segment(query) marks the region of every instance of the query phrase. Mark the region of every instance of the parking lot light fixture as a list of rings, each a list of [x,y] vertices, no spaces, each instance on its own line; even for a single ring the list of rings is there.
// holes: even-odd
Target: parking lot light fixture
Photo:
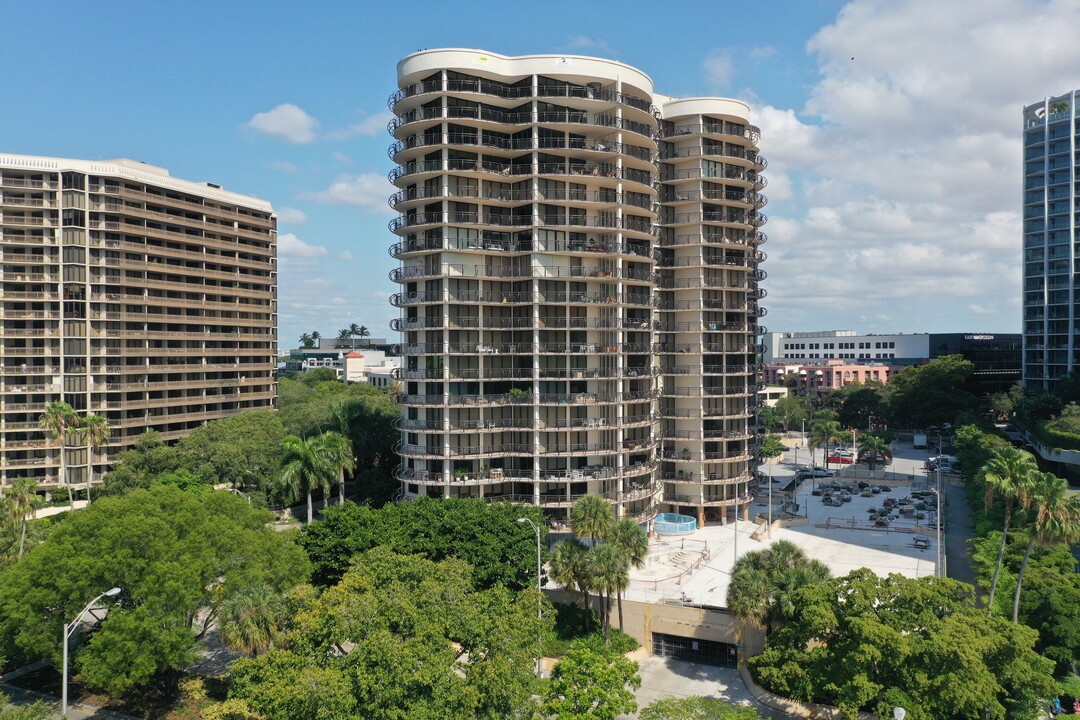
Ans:
[[[105,597],[114,597],[123,590],[119,587],[113,587],[97,596],[86,605],[70,623],[64,625],[63,648],[62,693],[62,717],[67,718],[68,698],[68,669],[69,639],[80,624],[84,615],[100,600]]]

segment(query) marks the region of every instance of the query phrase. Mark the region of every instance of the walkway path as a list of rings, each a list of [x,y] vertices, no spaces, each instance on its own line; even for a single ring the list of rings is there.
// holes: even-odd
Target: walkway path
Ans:
[[[944,488],[945,501],[945,543],[947,576],[960,581],[974,585],[976,577],[968,541],[973,536],[974,528],[970,511],[967,505],[964,488],[947,483]]]
[[[8,696],[13,705],[28,705],[40,700],[43,700],[54,707],[54,718],[61,718],[60,705],[60,700],[54,697],[8,685],[0,685],[0,693]],[[68,708],[68,719],[84,720],[92,718],[96,720],[137,720],[130,716],[87,705],[77,704],[71,704]]]
[[[640,710],[661,697],[671,696],[679,698],[693,696],[716,697],[733,704],[753,707],[765,718],[772,720],[789,720],[795,716],[780,713],[757,702],[748,690],[737,670],[652,656],[640,661],[638,670],[643,683],[635,694]],[[634,720],[638,715],[620,715],[618,720]]]

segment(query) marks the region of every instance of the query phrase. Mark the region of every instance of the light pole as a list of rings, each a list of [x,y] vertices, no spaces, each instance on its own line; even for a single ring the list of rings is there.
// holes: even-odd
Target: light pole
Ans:
[[[772,512],[772,478],[771,467],[772,463],[770,458],[768,465],[768,482],[768,530],[767,535],[770,540],[771,538]]]
[[[64,625],[63,648],[62,693],[62,717],[67,717],[68,693],[68,667],[69,639],[81,622],[83,615],[89,611],[91,607],[104,597],[112,597],[118,595],[121,591],[121,587],[114,587],[91,600],[70,623]]]
[[[235,488],[225,488],[229,492],[234,493],[246,499],[249,505],[251,505],[251,498],[246,494]]]
[[[530,519],[526,517],[517,518],[517,523],[527,523],[534,529],[536,536],[537,558],[537,579],[538,601],[538,632],[537,678],[542,678],[542,601],[541,578],[541,539],[540,528]]]

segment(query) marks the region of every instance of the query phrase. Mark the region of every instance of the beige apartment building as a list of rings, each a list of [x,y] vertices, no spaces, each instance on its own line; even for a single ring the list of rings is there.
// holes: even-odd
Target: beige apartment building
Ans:
[[[68,484],[82,486],[92,465],[96,481],[119,451],[131,446],[144,431],[154,429],[166,439],[176,439],[209,420],[275,404],[276,336],[276,219],[268,202],[222,190],[218,185],[173,179],[165,169],[129,160],[96,161],[0,154],[0,458],[0,487],[19,477],[33,477],[45,490],[60,484],[60,444],[38,427],[41,415],[51,402],[66,401],[81,415],[92,413],[108,418],[113,436],[90,457],[85,447],[67,447]]]
[[[542,505],[554,525],[565,522],[571,503],[585,494],[599,494],[613,503],[619,516],[647,520],[664,511],[724,519],[747,507],[755,459],[753,405],[758,383],[761,260],[763,163],[746,104],[717,98],[679,100],[654,93],[652,80],[640,70],[605,59],[549,55],[506,57],[475,50],[431,50],[409,55],[398,64],[399,90],[390,97],[394,194],[389,202],[400,214],[389,226],[399,239],[389,250],[401,263],[390,275],[402,288],[390,301],[402,311],[392,327],[402,333],[400,468],[403,496],[477,497]]]

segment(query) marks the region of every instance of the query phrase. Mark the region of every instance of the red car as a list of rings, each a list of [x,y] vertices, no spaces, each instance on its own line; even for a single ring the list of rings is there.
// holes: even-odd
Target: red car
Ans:
[[[851,455],[845,454],[832,454],[827,457],[827,461],[831,463],[842,464],[853,464],[854,459]]]

